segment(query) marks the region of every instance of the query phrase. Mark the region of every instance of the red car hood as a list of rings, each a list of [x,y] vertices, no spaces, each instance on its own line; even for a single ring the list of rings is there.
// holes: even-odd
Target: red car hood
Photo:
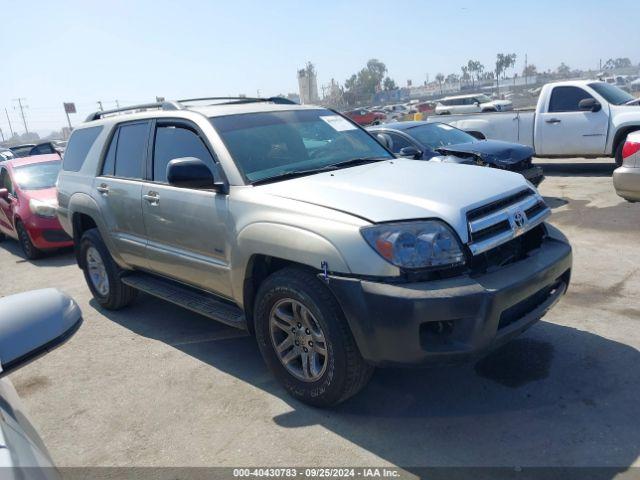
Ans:
[[[28,200],[31,199],[35,199],[43,201],[57,201],[57,189],[54,187],[46,189],[22,190],[21,189],[21,193],[24,198]]]

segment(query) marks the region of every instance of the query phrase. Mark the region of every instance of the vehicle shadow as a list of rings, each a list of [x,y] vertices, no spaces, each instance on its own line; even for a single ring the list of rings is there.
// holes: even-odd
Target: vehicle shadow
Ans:
[[[16,257],[16,263],[30,263],[33,265],[43,267],[61,267],[75,264],[76,262],[72,247],[65,248],[54,250],[44,252],[43,257],[33,260],[26,259],[18,242],[11,239],[7,239],[0,243],[0,248],[4,249],[11,254]]]
[[[542,167],[545,176],[552,177],[611,177],[614,170],[617,168],[613,160],[606,162],[573,162],[543,163],[534,161],[535,164]]]
[[[360,394],[334,409],[322,410],[312,408],[290,398],[268,372],[252,337],[157,299],[142,295],[129,309],[117,312],[102,311],[93,300],[91,305],[112,321],[137,334],[160,341],[287,402],[293,410],[273,418],[274,424],[287,430],[318,424],[383,459],[418,474],[422,466],[502,467],[536,466],[557,467],[609,467],[589,472],[588,478],[612,478],[632,465],[640,453],[640,401],[640,352],[629,346],[582,330],[542,321],[516,340],[493,352],[475,365],[434,369],[378,369],[367,387]]]

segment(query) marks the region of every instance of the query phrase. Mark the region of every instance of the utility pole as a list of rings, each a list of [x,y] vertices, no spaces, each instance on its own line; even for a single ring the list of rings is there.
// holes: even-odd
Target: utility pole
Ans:
[[[2,130],[2,128],[0,128],[0,135],[2,138],[3,143],[5,140],[4,134]]]
[[[115,100],[116,106],[119,110],[120,106],[119,101],[117,99]]]
[[[527,83],[528,78],[527,63],[527,54],[525,54],[525,65],[524,69],[525,83],[525,88],[526,88],[528,81]]]
[[[26,118],[24,114],[24,108],[25,108],[29,107],[26,105],[22,105],[22,101],[27,99],[23,98],[16,98],[18,99],[14,99],[14,101],[17,101],[19,106],[21,115],[25,129],[26,134],[28,134],[29,133],[26,121]]]
[[[5,106],[5,112],[8,123],[9,124],[9,128],[11,132],[11,136],[14,137],[15,135],[15,133],[12,127],[12,126],[9,115],[7,110]]]
[[[102,101],[97,101],[97,105],[98,105],[100,111],[104,111],[104,110],[103,106]]]
[[[260,89],[257,89],[257,98],[260,98]]]

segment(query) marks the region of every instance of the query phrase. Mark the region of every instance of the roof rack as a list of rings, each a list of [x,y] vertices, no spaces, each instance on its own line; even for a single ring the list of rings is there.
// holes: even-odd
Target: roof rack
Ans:
[[[159,109],[168,111],[184,109],[183,103],[188,103],[204,101],[221,101],[215,105],[234,104],[239,104],[265,102],[271,102],[277,104],[296,104],[296,102],[283,97],[270,97],[266,98],[250,97],[203,97],[201,98],[182,99],[177,101],[169,101],[148,103],[135,105],[114,109],[97,111],[89,115],[86,119],[87,122],[96,120],[112,114],[135,111],[143,111],[151,109]]]
[[[115,109],[97,111],[89,115],[86,119],[87,122],[97,120],[105,116],[112,114],[130,111],[143,111],[151,109],[174,110],[179,110],[183,107],[176,102],[168,101],[158,102],[134,105]]]
[[[297,104],[293,101],[283,97],[269,97],[265,98],[255,97],[204,97],[200,98],[194,98],[178,100],[178,103],[185,103],[214,100],[215,101],[221,101],[220,105],[227,104],[240,104],[247,103],[270,102],[278,104]]]

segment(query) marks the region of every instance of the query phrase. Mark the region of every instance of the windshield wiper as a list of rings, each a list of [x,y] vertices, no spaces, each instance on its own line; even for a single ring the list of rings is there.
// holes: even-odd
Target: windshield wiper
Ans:
[[[381,157],[364,157],[362,158],[357,158],[320,167],[315,169],[295,170],[286,171],[277,175],[272,176],[257,180],[251,183],[254,185],[258,185],[263,183],[267,183],[278,180],[284,180],[303,176],[337,170],[343,168],[360,165],[373,162],[388,160],[392,160],[391,158]]]
[[[624,103],[624,105],[629,105],[640,104],[640,98],[634,98]]]
[[[373,162],[388,160],[393,160],[393,158],[381,157],[364,157],[360,158],[356,158],[345,161],[331,164],[326,167],[333,167],[332,169],[336,169],[355,166]]]

